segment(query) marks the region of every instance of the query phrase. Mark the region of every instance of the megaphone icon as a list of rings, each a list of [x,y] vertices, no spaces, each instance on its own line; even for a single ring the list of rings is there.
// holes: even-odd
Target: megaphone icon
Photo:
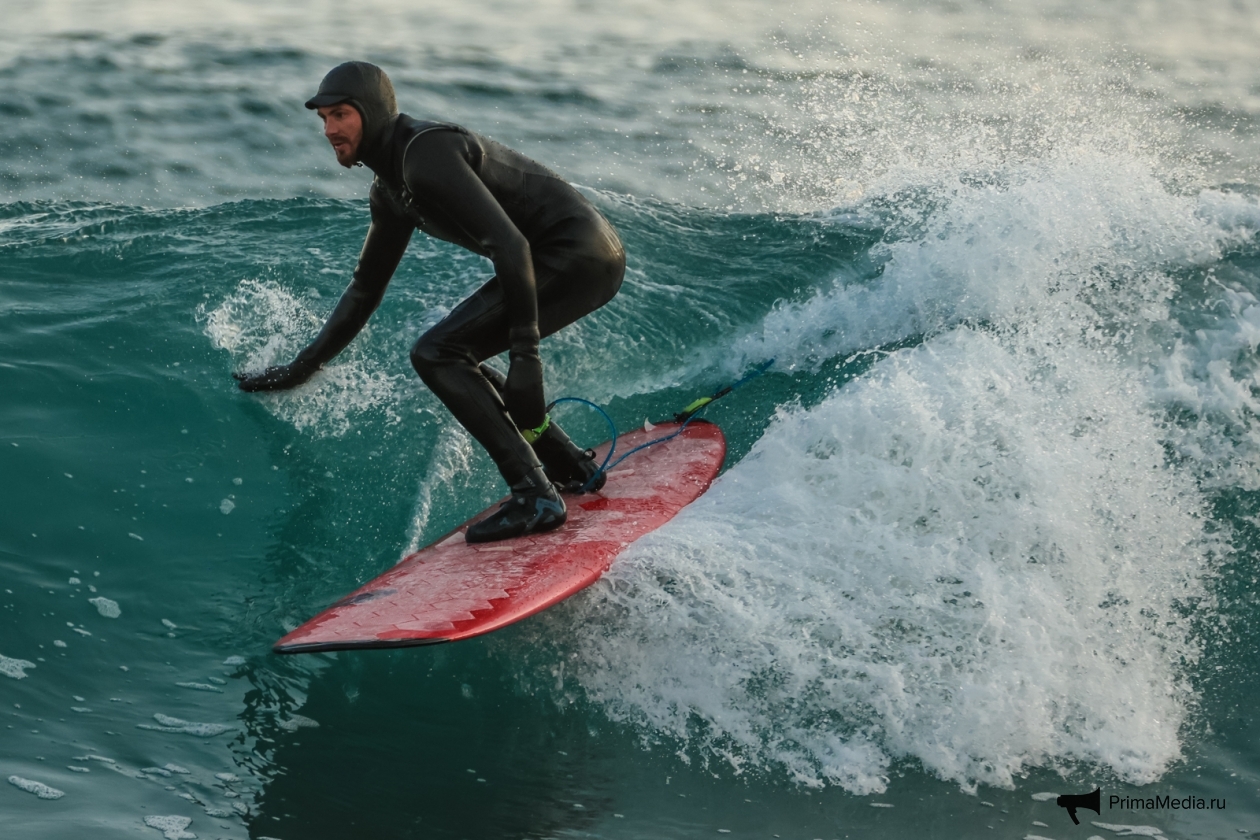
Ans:
[[[1097,789],[1089,794],[1069,795],[1059,795],[1056,801],[1057,806],[1066,808],[1074,824],[1080,825],[1076,813],[1076,808],[1090,809],[1101,816],[1100,803],[1101,788]]]

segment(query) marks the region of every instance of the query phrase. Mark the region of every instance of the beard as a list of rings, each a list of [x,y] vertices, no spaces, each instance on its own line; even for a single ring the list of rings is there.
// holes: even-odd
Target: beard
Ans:
[[[354,143],[349,138],[339,137],[329,139],[338,163],[344,167],[349,168],[353,166],[357,161],[358,143]]]

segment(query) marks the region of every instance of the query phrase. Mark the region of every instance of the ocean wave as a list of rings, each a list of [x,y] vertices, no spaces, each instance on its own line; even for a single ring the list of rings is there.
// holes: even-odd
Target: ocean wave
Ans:
[[[977,783],[1007,787],[1032,768],[1076,763],[1102,767],[1129,784],[1155,781],[1181,756],[1180,733],[1195,700],[1184,669],[1199,657],[1188,614],[1211,605],[1205,583],[1217,554],[1203,526],[1205,510],[1191,477],[1166,468],[1160,429],[1129,382],[1113,367],[1082,358],[1054,371],[1035,356],[980,331],[964,328],[897,354],[811,409],[783,410],[749,455],[676,520],[625,554],[573,622],[589,631],[576,640],[576,680],[611,716],[648,727],[651,737],[679,741],[690,754],[743,772],[782,772],[806,786],[830,782],[862,795],[885,790],[890,762],[910,757],[935,774],[973,789]]]

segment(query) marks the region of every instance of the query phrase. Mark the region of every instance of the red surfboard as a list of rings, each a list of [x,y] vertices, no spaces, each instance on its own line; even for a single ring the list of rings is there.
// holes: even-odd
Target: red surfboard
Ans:
[[[609,472],[607,483],[600,493],[566,497],[568,521],[554,532],[471,546],[463,539],[466,528],[490,511],[479,515],[344,598],[279,640],[273,649],[281,654],[367,648],[390,648],[447,642],[477,636],[526,618],[578,592],[602,576],[616,556],[637,538],[661,526],[707,489],[719,471],[725,455],[725,439],[717,425],[695,419],[676,436],[631,455]],[[678,424],[668,423],[618,437],[617,452],[625,452],[649,441],[667,438],[679,430]],[[607,442],[596,450],[601,461],[608,449]]]

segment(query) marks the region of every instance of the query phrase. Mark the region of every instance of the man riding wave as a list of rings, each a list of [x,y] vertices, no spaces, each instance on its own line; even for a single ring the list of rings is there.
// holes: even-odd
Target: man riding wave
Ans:
[[[455,124],[420,120],[398,113],[392,84],[382,69],[365,62],[347,62],[329,72],[305,107],[317,111],[339,164],[364,164],[376,174],[370,190],[371,223],[351,282],[318,335],[290,364],[236,377],[245,391],[281,390],[299,386],[348,345],[380,303],[415,228],[491,259],[496,275],[419,338],[411,351],[411,361],[421,378],[489,454],[512,491],[496,512],[468,528],[468,542],[485,542],[555,529],[566,521],[566,507],[558,491],[598,490],[604,484],[592,452],[580,450],[546,414],[539,341],[607,303],[620,288],[625,268],[624,249],[614,229],[586,198],[550,170],[506,147]],[[506,377],[483,361],[508,350],[510,365]]]

